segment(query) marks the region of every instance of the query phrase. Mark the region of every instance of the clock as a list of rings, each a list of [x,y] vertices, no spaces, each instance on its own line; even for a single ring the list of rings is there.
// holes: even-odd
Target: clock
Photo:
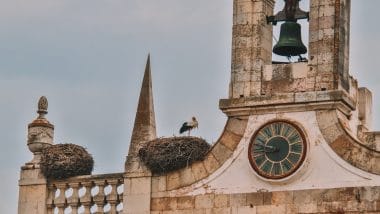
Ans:
[[[298,126],[286,121],[274,121],[262,126],[254,135],[249,145],[249,159],[251,165],[258,175],[268,179],[282,179],[291,175],[296,172],[305,160],[307,149],[307,143],[304,135],[302,131]]]

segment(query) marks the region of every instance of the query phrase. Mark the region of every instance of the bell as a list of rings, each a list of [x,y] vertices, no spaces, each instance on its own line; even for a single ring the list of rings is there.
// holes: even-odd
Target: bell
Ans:
[[[303,43],[301,37],[301,25],[296,22],[292,21],[287,21],[281,25],[280,37],[278,43],[274,46],[273,51],[275,54],[288,57],[295,56],[300,56],[298,55],[303,54],[307,53],[307,49]]]

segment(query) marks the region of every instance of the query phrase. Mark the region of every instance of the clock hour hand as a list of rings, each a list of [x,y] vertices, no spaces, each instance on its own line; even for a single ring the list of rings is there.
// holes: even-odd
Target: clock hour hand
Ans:
[[[260,149],[256,149],[255,152],[260,152],[271,153],[276,152],[279,150],[276,147],[272,146],[266,145],[260,142],[256,142],[256,144],[264,148]]]

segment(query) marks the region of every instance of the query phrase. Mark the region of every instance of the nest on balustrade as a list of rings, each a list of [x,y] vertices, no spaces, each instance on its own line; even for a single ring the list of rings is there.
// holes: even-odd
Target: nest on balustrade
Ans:
[[[65,179],[71,177],[83,175],[89,175],[93,172],[94,162],[93,157],[87,152],[85,148],[74,144],[57,144],[46,148],[42,150],[40,166],[42,172],[46,178],[51,179]]]
[[[152,172],[157,174],[161,174],[166,173],[180,169],[188,166],[194,162],[204,160],[207,153],[210,149],[210,146],[204,139],[196,137],[172,137],[168,138],[159,138],[151,141],[147,143],[144,147],[139,150],[139,157]]]

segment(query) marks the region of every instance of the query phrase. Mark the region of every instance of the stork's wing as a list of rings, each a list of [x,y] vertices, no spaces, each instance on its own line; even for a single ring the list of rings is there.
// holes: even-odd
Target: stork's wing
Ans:
[[[186,123],[183,123],[182,127],[180,129],[179,133],[182,134],[184,132],[188,131],[190,127],[188,126],[188,122],[184,122]]]

